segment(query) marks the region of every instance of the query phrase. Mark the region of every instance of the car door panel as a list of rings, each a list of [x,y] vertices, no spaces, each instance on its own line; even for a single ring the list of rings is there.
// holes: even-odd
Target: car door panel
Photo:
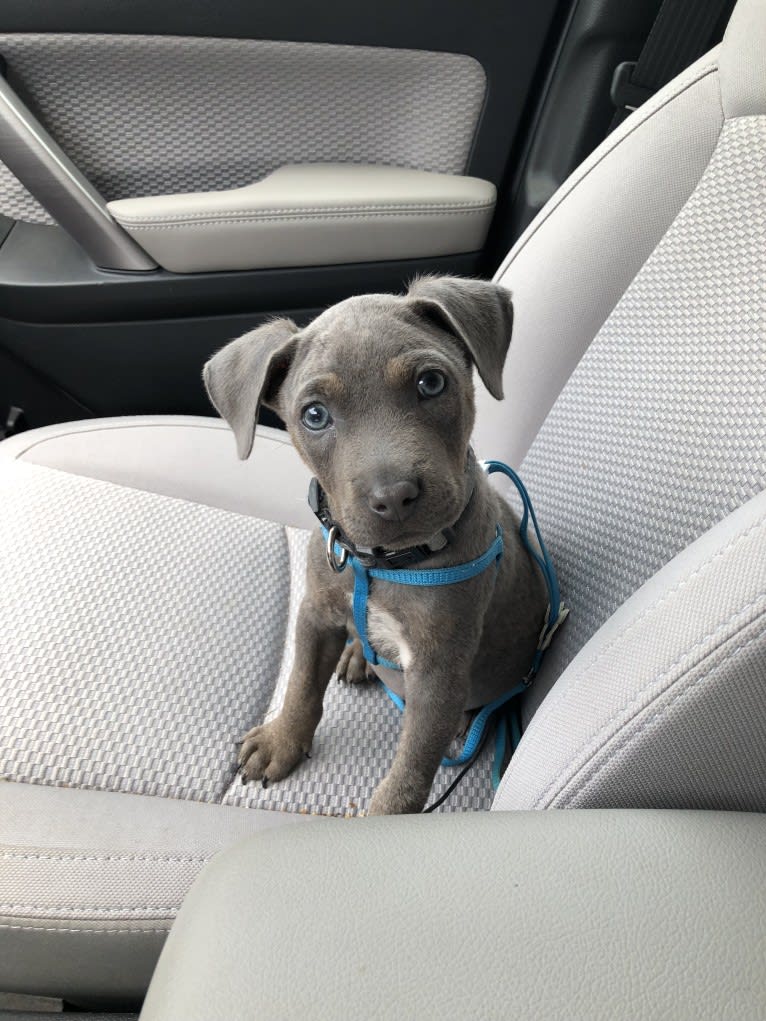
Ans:
[[[471,56],[410,50],[256,40],[186,38],[174,36],[87,35],[0,34],[0,50],[6,62],[8,82],[32,106],[49,131],[107,201],[141,196],[230,189],[249,185],[287,164],[322,163],[382,164],[452,174],[464,173],[485,94],[486,78],[481,65]],[[7,171],[0,179],[3,213],[31,222],[53,222]]]
[[[52,4],[43,0],[7,0],[0,15],[0,45],[7,81],[106,203],[191,192],[213,193],[256,185],[281,168],[315,163],[394,168],[478,178],[493,189],[505,180],[529,94],[558,5],[552,0],[518,0],[513,4],[391,0],[387,5],[362,5],[336,0],[320,7],[302,0],[287,0],[279,6],[240,1],[217,5],[166,0],[106,6],[89,0]],[[102,414],[125,412],[203,412],[209,408],[199,381],[199,365],[217,346],[269,315],[288,312],[303,322],[329,303],[361,291],[398,289],[417,272],[482,273],[485,227],[463,240],[444,242],[444,219],[411,244],[382,239],[390,224],[372,201],[362,225],[366,244],[332,249],[312,219],[313,246],[293,242],[290,258],[270,269],[268,253],[278,246],[267,236],[254,270],[246,269],[248,259],[174,260],[172,265],[197,272],[112,273],[100,271],[12,174],[0,167],[0,213],[15,221],[0,248],[0,347],[43,384],[50,380],[78,406]],[[0,374],[0,405],[26,405],[30,425],[44,424],[66,413],[32,397],[20,376],[7,366]],[[398,228],[417,226],[405,207]],[[419,230],[402,230],[398,237],[413,239]]]

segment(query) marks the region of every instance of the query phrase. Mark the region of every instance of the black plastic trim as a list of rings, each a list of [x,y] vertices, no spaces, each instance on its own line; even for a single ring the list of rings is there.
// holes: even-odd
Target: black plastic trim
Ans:
[[[9,234],[15,222],[14,220],[0,213],[0,248]]]
[[[355,294],[371,291],[398,291],[415,275],[428,272],[476,275],[480,269],[481,252],[424,259],[315,267],[206,274],[174,274],[163,270],[139,274],[122,274],[98,270],[79,247],[61,228],[18,222],[0,249],[0,308],[7,319],[38,323],[108,322],[250,313],[269,313],[282,308],[320,308]]]
[[[31,428],[64,421],[77,420],[92,417],[93,413],[89,406],[76,399],[57,383],[38,370],[32,368],[16,355],[0,347],[0,421],[11,405],[20,404],[24,409],[26,424]]]
[[[287,306],[271,308],[270,313],[124,322],[41,324],[0,320],[0,407],[13,403],[34,411],[24,380],[2,377],[2,360],[10,356],[31,375],[70,400],[74,409],[85,409],[97,416],[140,414],[214,414],[201,381],[202,366],[215,350],[276,314],[291,316],[301,326],[318,314],[322,308],[295,308]],[[28,416],[31,425],[43,424],[33,412]],[[76,410],[70,417],[82,418],[82,410]]]
[[[609,93],[614,67],[622,60],[636,58],[651,27],[661,0],[633,0],[628,5],[622,0],[578,0],[567,13],[561,32],[558,49],[549,66],[547,79],[538,92],[537,107],[532,116],[525,149],[518,157],[499,193],[499,199],[487,248],[489,266],[498,265],[514,242],[557,189],[608,134],[614,110]]]

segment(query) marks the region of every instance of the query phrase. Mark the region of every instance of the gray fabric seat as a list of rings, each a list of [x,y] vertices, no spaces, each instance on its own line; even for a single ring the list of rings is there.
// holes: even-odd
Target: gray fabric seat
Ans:
[[[502,406],[480,393],[476,452],[521,465],[573,612],[525,705],[527,728],[494,802],[495,809],[642,806],[766,810],[766,296],[766,3],[740,0],[721,48],[699,61],[625,122],[573,175],[515,246],[497,276],[514,294],[516,318]],[[99,999],[141,995],[164,934],[192,877],[203,861],[241,833],[318,813],[344,815],[361,811],[392,756],[400,719],[376,689],[342,691],[334,685],[312,758],[290,779],[267,790],[234,782],[234,742],[240,731],[277,709],[290,664],[292,623],[300,595],[309,513],[305,505],[306,472],[282,434],[261,429],[251,461],[237,463],[233,441],[220,423],[204,419],[128,419],[50,427],[0,444],[0,652],[3,662],[0,807],[1,988]],[[488,762],[482,761],[447,805],[451,809],[489,808]]]
[[[222,421],[171,418],[74,424],[23,434],[0,448],[0,475],[6,484],[4,549],[8,604],[4,613],[9,637],[4,650],[10,677],[0,732],[10,753],[2,768],[5,778],[18,782],[97,789],[303,813],[354,815],[366,804],[394,754],[400,715],[378,688],[331,688],[326,718],[314,742],[320,769],[309,763],[280,786],[242,785],[235,773],[237,740],[253,723],[278,710],[292,663],[293,629],[304,586],[306,547],[313,516],[307,505],[308,474],[281,431],[261,429],[255,454],[241,471],[232,459],[231,435]],[[449,805],[453,808],[490,807],[489,763],[485,759]],[[36,729],[24,732],[32,706],[39,715]],[[437,791],[453,777],[445,768],[437,781]],[[37,706],[41,690],[50,692],[43,706]],[[377,753],[369,760],[370,733]]]

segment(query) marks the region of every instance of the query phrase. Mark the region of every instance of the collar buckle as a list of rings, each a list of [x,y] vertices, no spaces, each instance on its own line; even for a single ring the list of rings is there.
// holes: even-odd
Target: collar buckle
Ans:
[[[397,569],[413,565],[421,562],[431,555],[431,550],[426,546],[415,546],[397,550],[388,550],[378,547],[373,550],[374,558],[374,563],[369,565],[386,569]]]

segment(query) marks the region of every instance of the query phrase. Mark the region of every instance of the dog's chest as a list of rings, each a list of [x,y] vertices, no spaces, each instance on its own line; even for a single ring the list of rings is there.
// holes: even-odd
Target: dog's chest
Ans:
[[[406,671],[412,660],[412,651],[405,637],[402,625],[396,620],[392,614],[370,601],[367,607],[367,629],[369,642],[379,657],[398,663]]]

